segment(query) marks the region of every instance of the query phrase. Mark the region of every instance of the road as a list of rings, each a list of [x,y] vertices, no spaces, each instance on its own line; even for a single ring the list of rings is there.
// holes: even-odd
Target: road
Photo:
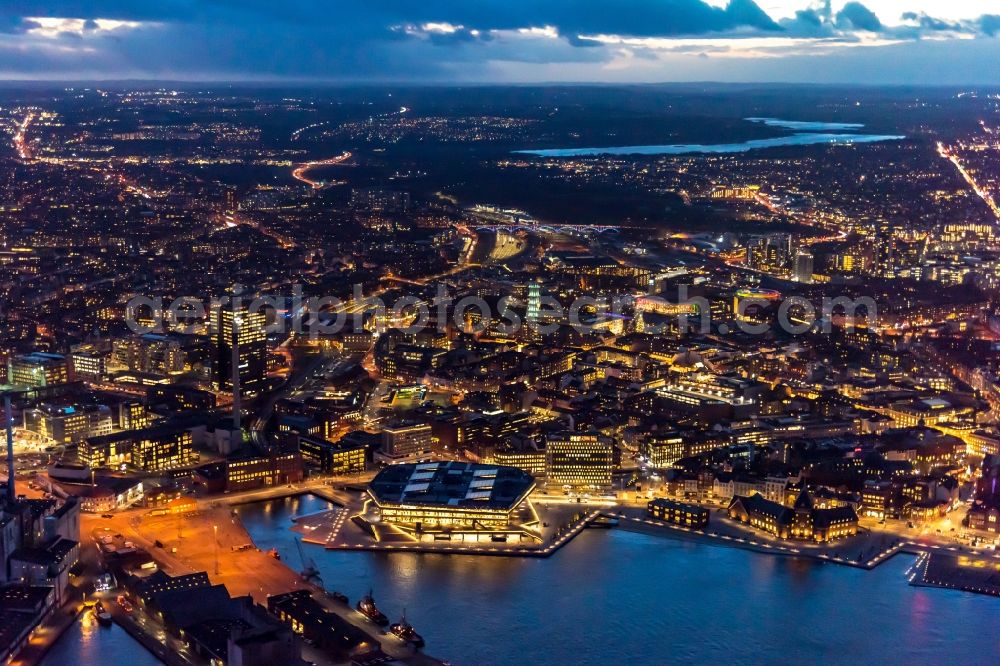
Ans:
[[[381,380],[377,386],[367,398],[362,413],[364,423],[377,423],[379,419],[379,411],[382,405],[382,400],[388,392],[391,383],[385,380]]]
[[[266,429],[267,424],[271,417],[277,401],[288,396],[307,382],[322,364],[328,363],[331,359],[321,354],[311,358],[308,363],[298,370],[294,371],[286,380],[284,385],[269,396],[250,423],[249,431],[251,439],[256,446],[262,450],[270,449],[270,443],[267,436]]]
[[[333,502],[343,504],[350,499],[348,494],[331,486],[331,482],[338,485],[365,483],[374,476],[374,472],[345,476],[311,476],[303,482],[236,493],[230,493],[202,498],[197,501],[200,509],[208,509],[224,505],[237,505],[285,497],[296,494],[311,493]]]
[[[950,151],[942,142],[937,142],[937,149],[940,156],[950,161],[956,168],[962,177],[975,193],[976,195],[980,197],[990,210],[996,219],[1000,222],[1000,207],[989,192],[980,186],[973,177],[962,164],[957,155]]]
[[[223,226],[227,228],[234,228],[242,225],[250,227],[275,241],[284,249],[295,249],[300,245],[293,239],[277,232],[259,223],[245,215],[240,215],[234,212],[229,212],[221,215],[215,222],[221,221]]]
[[[313,161],[302,163],[292,170],[292,177],[310,186],[315,189],[321,189],[325,186],[324,182],[310,179],[305,175],[312,169],[325,166],[333,166],[341,164],[352,157],[352,152],[346,151],[335,157],[324,160]]]
[[[29,141],[27,139],[27,132],[31,124],[37,115],[34,111],[29,111],[18,127],[18,129],[14,135],[13,140],[13,145],[20,159],[25,160],[29,160],[33,157]]]

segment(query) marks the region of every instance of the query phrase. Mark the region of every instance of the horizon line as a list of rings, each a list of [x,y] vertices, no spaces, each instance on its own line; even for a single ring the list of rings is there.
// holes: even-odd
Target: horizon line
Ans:
[[[889,88],[961,88],[1000,89],[1000,83],[909,83],[891,82],[877,83],[841,81],[821,82],[788,81],[776,80],[742,81],[698,80],[686,81],[553,81],[448,81],[378,80],[374,81],[335,79],[238,79],[207,78],[191,79],[123,77],[117,78],[45,79],[10,78],[0,78],[0,87],[35,86],[126,85],[200,85],[270,87],[282,86],[299,87],[357,88],[387,86],[418,88],[507,87],[622,87],[711,86],[724,87],[771,86],[819,88],[842,87],[866,89]]]

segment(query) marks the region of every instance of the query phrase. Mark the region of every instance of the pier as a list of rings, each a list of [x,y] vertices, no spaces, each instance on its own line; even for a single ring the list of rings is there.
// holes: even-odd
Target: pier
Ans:
[[[993,558],[925,552],[918,559],[913,568],[910,578],[911,584],[916,586],[946,588],[1000,597],[1000,562]]]

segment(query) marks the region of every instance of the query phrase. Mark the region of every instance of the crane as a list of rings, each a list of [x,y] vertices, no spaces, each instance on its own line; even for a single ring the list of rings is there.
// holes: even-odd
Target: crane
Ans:
[[[295,537],[295,541],[302,565],[302,569],[299,576],[305,581],[314,583],[322,588],[322,579],[314,561],[306,556],[302,548],[300,539]]]

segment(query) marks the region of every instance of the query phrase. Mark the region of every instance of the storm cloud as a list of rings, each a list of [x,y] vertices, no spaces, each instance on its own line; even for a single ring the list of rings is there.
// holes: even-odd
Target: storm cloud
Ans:
[[[879,17],[861,2],[849,1],[833,9],[828,1],[804,7],[792,17],[775,20],[752,0],[731,0],[726,4],[694,0],[338,0],[334,2],[253,0],[16,0],[0,7],[0,76],[10,79],[169,78],[177,79],[467,81],[558,79],[575,80],[682,79],[695,75],[725,80],[729,71],[720,63],[716,76],[700,62],[685,70],[683,57],[713,60],[756,59],[756,78],[782,80],[779,62],[785,58],[837,58],[837,49],[876,49],[929,39],[950,41],[959,58],[968,41],[982,42],[999,53],[1000,16],[988,15],[963,20],[943,19],[917,10],[898,17]],[[905,79],[906,62],[900,62],[900,77]]]

